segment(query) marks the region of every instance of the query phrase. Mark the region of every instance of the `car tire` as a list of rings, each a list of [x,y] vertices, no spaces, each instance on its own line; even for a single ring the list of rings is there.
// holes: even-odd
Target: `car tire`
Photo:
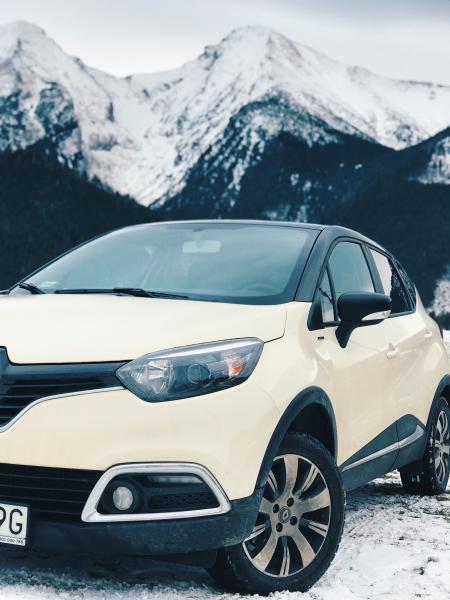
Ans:
[[[248,538],[241,544],[219,550],[216,564],[209,571],[213,578],[228,590],[246,593],[267,595],[272,592],[285,590],[294,591],[306,591],[319,579],[328,568],[336,553],[342,536],[345,508],[345,496],[340,473],[332,456],[322,443],[310,435],[292,433],[285,437],[273,462],[263,494],[256,523]]]
[[[401,480],[405,491],[411,494],[428,495],[437,495],[445,492],[449,478],[449,456],[450,434],[450,410],[445,398],[440,398],[433,408],[430,421],[430,430],[423,458],[417,462],[400,469]]]

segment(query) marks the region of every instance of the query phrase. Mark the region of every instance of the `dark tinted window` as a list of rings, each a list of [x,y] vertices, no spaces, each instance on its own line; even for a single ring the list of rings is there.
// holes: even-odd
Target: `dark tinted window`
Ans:
[[[321,313],[323,322],[326,323],[334,322],[335,320],[334,305],[331,287],[329,277],[326,270],[318,289],[318,296],[321,308]]]
[[[409,294],[413,309],[415,309],[416,305],[416,288],[414,284],[409,276],[398,261],[395,261],[395,264],[402,280],[402,281],[406,288]]]
[[[120,287],[140,288],[151,291],[185,295],[190,299],[212,300],[252,304],[268,304],[292,301],[310,250],[318,231],[299,227],[216,222],[218,223],[184,223],[160,224],[123,229],[101,237],[69,253],[26,280],[36,285],[48,294],[60,290],[109,290]]]
[[[337,300],[343,292],[374,292],[374,286],[368,265],[365,257],[360,245],[352,242],[341,242],[333,250],[329,260],[329,266]]]
[[[384,255],[372,249],[370,249],[372,255],[374,259],[382,284],[383,289],[385,294],[391,297],[392,303],[391,314],[397,314],[407,312],[410,310],[407,293],[402,283],[396,270],[389,259]]]

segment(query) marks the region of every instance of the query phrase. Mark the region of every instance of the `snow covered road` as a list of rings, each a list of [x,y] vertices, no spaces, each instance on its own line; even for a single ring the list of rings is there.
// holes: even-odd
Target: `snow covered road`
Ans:
[[[380,600],[409,600],[413,598],[437,598],[443,600],[450,597],[450,486],[445,495],[435,498],[423,498],[404,495],[397,474],[392,474],[349,494],[345,532],[337,557],[325,577],[307,594],[275,594],[275,600]],[[18,550],[3,549],[0,553],[0,600],[46,599],[120,600],[204,600],[211,598],[227,600],[233,597],[216,589],[204,570],[161,564],[128,563],[111,569],[88,562],[63,561],[53,557],[31,557]]]

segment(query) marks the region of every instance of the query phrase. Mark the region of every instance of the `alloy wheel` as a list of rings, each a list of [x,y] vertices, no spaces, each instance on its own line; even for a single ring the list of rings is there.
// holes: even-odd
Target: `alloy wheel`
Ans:
[[[444,482],[448,474],[449,465],[450,431],[448,417],[446,411],[441,411],[438,416],[435,433],[434,448],[434,465],[437,479],[440,484]]]
[[[256,523],[251,533],[243,543],[244,549],[251,563],[260,571],[267,575],[275,577],[288,577],[300,572],[313,562],[323,545],[327,536],[330,524],[331,508],[330,492],[324,476],[316,465],[306,458],[293,454],[283,454],[274,460],[263,494]]]

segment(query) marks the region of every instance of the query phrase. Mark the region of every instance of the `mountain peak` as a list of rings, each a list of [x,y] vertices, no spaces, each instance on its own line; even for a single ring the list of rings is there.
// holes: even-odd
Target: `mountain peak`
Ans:
[[[19,36],[24,36],[37,35],[47,37],[46,31],[40,27],[34,24],[27,21],[22,20],[18,20],[2,26],[0,26],[0,30],[6,31],[10,31],[15,33]]]
[[[265,26],[259,25],[246,25],[234,29],[228,34],[223,38],[222,42],[233,41],[239,41],[243,39],[259,39],[263,41],[267,41],[273,36],[281,36],[281,34],[271,28]]]
[[[239,52],[249,53],[249,58],[258,58],[260,54],[269,56],[275,47],[282,51],[288,48],[295,48],[298,52],[300,45],[295,43],[279,32],[269,27],[258,25],[249,25],[234,29],[220,41],[218,47],[227,49],[234,48]]]
[[[206,46],[201,56],[187,65],[189,70],[191,65],[195,69],[199,67],[210,74],[214,73],[214,87],[226,85],[234,87],[238,95],[247,100],[256,93],[265,91],[279,82],[278,71],[286,66],[295,71],[301,69],[305,59],[311,53],[308,49],[291,41],[283,35],[270,28],[258,25],[241,27],[233,30],[216,45]]]
[[[240,58],[237,62],[237,64],[250,59],[253,60],[261,55],[266,53],[267,46],[272,35],[276,35],[274,31],[268,28],[260,26],[245,26],[234,29],[229,33],[217,44],[206,46],[204,51],[200,58],[217,59],[225,55],[235,55]]]
[[[40,27],[26,21],[19,20],[4,25],[0,25],[0,62],[7,60],[13,56],[17,52],[23,48],[29,48],[36,58],[47,49],[51,47],[60,49],[54,41],[48,37],[45,31]]]

